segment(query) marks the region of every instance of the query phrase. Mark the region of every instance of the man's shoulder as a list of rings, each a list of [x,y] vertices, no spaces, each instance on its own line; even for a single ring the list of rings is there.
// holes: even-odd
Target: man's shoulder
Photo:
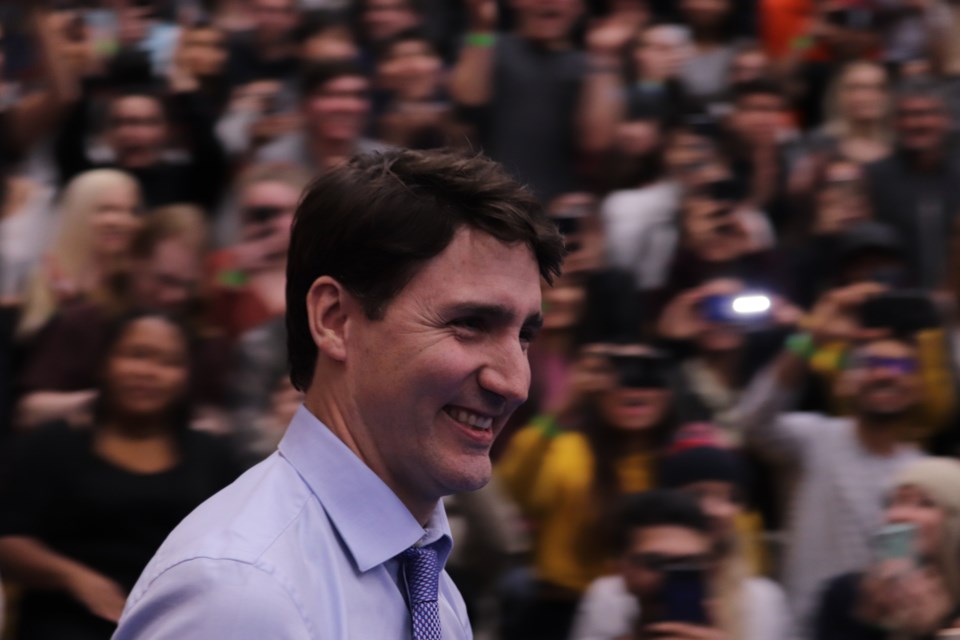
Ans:
[[[278,545],[297,544],[298,539],[295,534],[314,500],[313,494],[286,460],[274,453],[202,504],[178,525],[162,545],[146,568],[131,595],[132,600],[141,597],[154,580],[172,568],[197,559],[207,562],[238,563],[275,570],[270,557]],[[316,528],[328,525],[325,518],[312,518],[309,526]],[[318,543],[324,533],[322,529],[311,532]]]

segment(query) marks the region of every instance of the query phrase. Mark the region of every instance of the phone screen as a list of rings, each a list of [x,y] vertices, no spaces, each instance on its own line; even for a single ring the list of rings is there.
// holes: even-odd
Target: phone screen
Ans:
[[[661,599],[663,607],[663,621],[680,622],[695,625],[708,625],[710,621],[705,603],[708,597],[705,578],[702,570],[690,568],[675,568],[665,571],[661,591]]]
[[[915,557],[915,544],[916,526],[909,524],[891,524],[883,527],[873,536],[873,547],[878,561],[893,560],[908,560],[913,561]]]

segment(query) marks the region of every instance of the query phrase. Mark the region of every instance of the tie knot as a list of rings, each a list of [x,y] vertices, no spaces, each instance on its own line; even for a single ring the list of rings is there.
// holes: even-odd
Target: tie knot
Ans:
[[[400,556],[407,584],[408,591],[412,604],[438,601],[438,587],[440,570],[437,550],[432,546],[424,546],[422,547],[412,547],[403,552]]]

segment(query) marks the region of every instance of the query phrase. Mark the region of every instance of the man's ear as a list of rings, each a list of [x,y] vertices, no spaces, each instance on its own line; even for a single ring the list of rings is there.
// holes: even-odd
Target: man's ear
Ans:
[[[334,360],[343,362],[346,358],[346,340],[350,314],[352,297],[337,280],[329,276],[324,275],[315,280],[307,295],[307,310],[310,329],[314,341],[319,351]]]

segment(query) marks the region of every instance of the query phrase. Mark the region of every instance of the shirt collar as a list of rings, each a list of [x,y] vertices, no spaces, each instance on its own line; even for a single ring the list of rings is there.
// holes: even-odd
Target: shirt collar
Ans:
[[[359,571],[363,572],[382,564],[414,545],[435,544],[443,567],[452,548],[452,539],[448,522],[443,506],[439,500],[425,530],[387,485],[351,450],[302,404],[296,412],[286,433],[279,445],[280,455],[290,463],[317,497],[350,553]]]

